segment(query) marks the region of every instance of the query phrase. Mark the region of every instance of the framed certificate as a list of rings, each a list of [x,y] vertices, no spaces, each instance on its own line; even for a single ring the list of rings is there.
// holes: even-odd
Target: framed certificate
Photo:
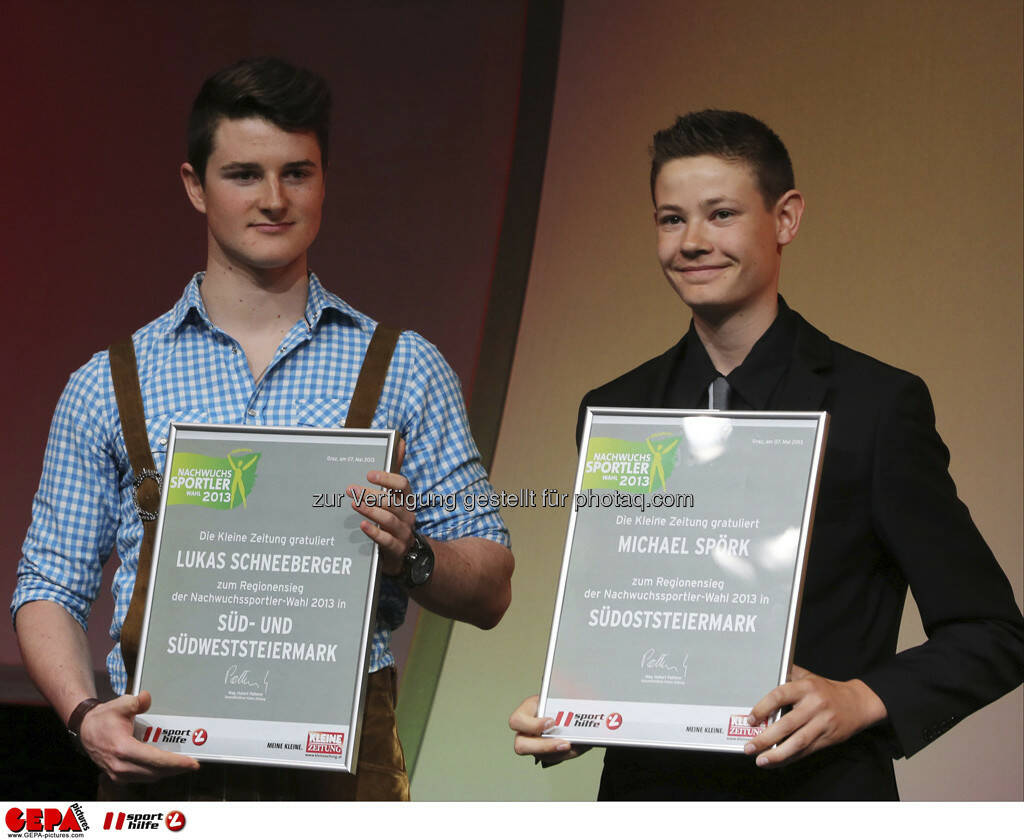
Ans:
[[[138,739],[206,761],[281,765],[355,772],[365,683],[377,598],[377,546],[358,528],[362,517],[352,510],[346,488],[365,485],[368,470],[389,470],[395,443],[394,431],[171,424],[146,610],[133,691],[149,690],[154,698],[151,710],[136,717],[135,729]]]
[[[686,411],[590,408],[587,413],[538,713],[556,720],[548,735],[579,743],[738,751],[759,731],[745,722],[752,706],[774,687],[785,681],[790,667],[807,552],[827,428],[827,413]]]

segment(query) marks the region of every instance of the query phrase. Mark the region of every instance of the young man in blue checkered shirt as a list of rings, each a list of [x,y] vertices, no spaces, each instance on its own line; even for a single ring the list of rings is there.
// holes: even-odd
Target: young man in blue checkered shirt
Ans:
[[[169,421],[326,427],[342,425],[375,322],[327,291],[307,268],[307,252],[320,227],[328,149],[329,91],[321,78],[273,58],[243,61],[207,79],[195,103],[189,126],[189,160],[180,170],[189,201],[207,218],[208,268],[194,277],[172,310],[133,334],[149,438],[157,471],[163,471]],[[363,531],[380,546],[380,562],[385,581],[372,648],[371,673],[393,666],[389,633],[402,622],[409,595],[428,610],[484,628],[495,626],[508,606],[513,562],[507,531],[495,507],[464,507],[465,496],[491,492],[469,429],[458,380],[436,348],[417,334],[405,332],[398,342],[372,426],[398,429],[406,444],[399,473],[369,472],[367,482],[375,487],[459,499],[458,506],[440,505],[412,512],[402,507],[357,506]],[[101,580],[101,566],[115,546],[122,561],[114,579],[115,612],[110,634],[117,643],[133,589],[143,529],[132,500],[132,471],[125,448],[106,352],[98,353],[71,377],[56,409],[11,608],[23,656],[32,678],[64,721],[96,692],[84,628]],[[196,761],[135,740],[132,719],[151,704],[148,692],[130,696],[119,643],[106,660],[117,699],[91,707],[80,721],[80,743],[95,762],[115,782],[147,782],[198,768]],[[434,564],[414,580],[407,572],[414,548],[433,554]]]

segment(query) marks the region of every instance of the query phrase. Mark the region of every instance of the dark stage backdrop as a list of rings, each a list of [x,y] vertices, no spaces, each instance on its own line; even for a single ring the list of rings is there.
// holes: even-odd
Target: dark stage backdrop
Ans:
[[[273,54],[310,66],[330,80],[335,100],[324,224],[310,262],[329,288],[380,321],[420,332],[439,346],[462,380],[467,399],[471,398],[495,264],[515,134],[527,2],[247,2],[182,0],[173,4],[108,2],[98,5],[5,1],[2,40],[4,186],[7,197],[0,250],[9,313],[0,339],[11,379],[1,425],[5,456],[0,530],[3,598],[9,597],[37,483],[51,413],[69,373],[95,352],[169,308],[192,273],[204,266],[204,221],[187,203],[176,171],[184,156],[184,128],[189,105],[205,75],[245,55]],[[88,632],[97,669],[109,648],[110,585],[105,584]],[[16,700],[19,654],[9,622],[0,631],[0,667],[7,676],[3,700]]]

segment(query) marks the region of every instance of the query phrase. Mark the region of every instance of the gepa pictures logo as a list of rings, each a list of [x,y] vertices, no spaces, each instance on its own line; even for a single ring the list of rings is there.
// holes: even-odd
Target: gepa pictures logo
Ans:
[[[65,810],[51,807],[41,808],[30,807],[26,808],[14,807],[8,809],[5,816],[5,823],[10,837],[31,837],[35,835],[42,835],[54,837],[64,835],[71,837],[82,836],[89,826],[81,806],[77,803],[73,803]]]
[[[224,458],[188,452],[176,452],[173,458],[168,483],[167,505],[183,504],[196,505],[214,509],[227,510],[247,506],[247,501],[255,486],[257,466],[262,454],[247,448],[240,448],[230,451]]]

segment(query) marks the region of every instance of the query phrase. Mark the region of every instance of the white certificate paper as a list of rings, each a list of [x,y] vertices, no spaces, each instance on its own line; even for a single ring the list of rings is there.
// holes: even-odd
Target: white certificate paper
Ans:
[[[790,667],[804,571],[826,433],[826,413],[649,410],[590,408],[587,416],[538,713],[556,721],[548,736],[584,743],[737,751],[758,732],[745,722],[754,703],[786,679]]]
[[[366,674],[377,599],[377,549],[358,526],[362,517],[352,510],[345,492],[349,485],[365,486],[368,470],[388,470],[395,444],[392,431],[172,424],[143,632],[133,691],[149,690],[154,698],[151,710],[136,717],[135,736],[161,748],[213,761],[292,766],[355,772]]]

